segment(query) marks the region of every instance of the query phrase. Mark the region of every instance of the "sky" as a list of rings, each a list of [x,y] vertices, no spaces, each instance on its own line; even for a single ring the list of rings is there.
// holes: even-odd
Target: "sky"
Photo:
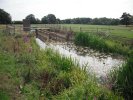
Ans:
[[[98,18],[102,17],[113,18],[120,18],[123,12],[126,12],[131,14],[132,16],[133,14],[133,0],[0,0],[0,8],[5,10],[6,11],[11,14],[13,20],[20,20],[24,19],[27,15],[32,14],[34,14],[36,18],[37,18],[41,19],[42,17],[47,15],[49,14],[53,14],[58,18],[63,19],[72,18],[83,17]]]

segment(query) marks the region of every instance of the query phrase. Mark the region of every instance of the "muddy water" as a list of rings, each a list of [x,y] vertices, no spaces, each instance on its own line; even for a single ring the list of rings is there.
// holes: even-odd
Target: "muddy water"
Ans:
[[[124,58],[120,56],[114,56],[110,54],[107,54],[101,53],[97,51],[91,49],[87,47],[83,47],[75,46],[75,45],[71,43],[67,44],[69,43],[50,43],[46,45],[46,44],[39,39],[36,39],[37,44],[42,48],[47,48],[45,47],[52,48],[54,50],[58,50],[60,54],[66,56],[66,57],[70,57],[78,63],[81,67],[85,65],[87,66],[88,71],[89,71],[94,74],[98,77],[105,77],[111,70],[112,69],[116,67],[120,67],[124,62]]]

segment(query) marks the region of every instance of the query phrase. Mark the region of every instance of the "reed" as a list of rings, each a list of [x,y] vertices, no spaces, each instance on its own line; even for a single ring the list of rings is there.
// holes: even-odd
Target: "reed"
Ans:
[[[131,58],[128,58],[127,62],[124,64],[123,65],[123,66],[118,69],[116,69],[113,71],[111,77],[112,75],[111,80],[113,84],[112,90],[114,90],[114,92],[118,93],[124,97],[125,99],[130,100],[133,98],[133,87],[132,83],[133,85],[133,79],[132,81],[133,77],[133,57],[129,57]]]
[[[125,55],[130,56],[131,52],[133,52],[133,50],[129,50],[131,49],[127,46],[124,46],[120,43],[116,43],[116,42],[104,39],[101,37],[94,35],[91,33],[77,33],[75,37],[74,43],[77,45],[91,47],[93,49],[95,49],[101,52],[109,53],[113,53]]]
[[[1,84],[3,89],[9,94],[11,95],[10,99],[14,98],[14,97],[18,100],[34,100],[43,99],[41,100],[48,99],[63,99],[63,100],[67,99],[71,99],[73,100],[78,99],[82,100],[83,99],[108,99],[112,98],[114,100],[122,97],[117,96],[112,92],[106,88],[98,84],[94,76],[89,74],[83,67],[83,69],[76,64],[75,63],[72,59],[68,57],[68,58],[61,55],[57,52],[50,49],[40,50],[40,49],[35,42],[34,38],[30,38],[30,42],[24,42],[22,38],[18,39],[20,49],[16,54],[12,51],[9,52],[11,45],[12,47],[12,42],[9,43],[11,44],[6,44],[10,39],[10,37],[4,37],[6,41],[1,40],[1,46],[5,49],[0,49],[0,79],[2,79],[1,83],[2,82],[6,80],[7,81],[2,84]],[[29,51],[29,46],[31,46],[33,51]],[[19,88],[17,92],[13,92],[11,91],[16,91],[16,87],[18,87]],[[19,95],[18,97],[18,93],[19,91]],[[6,52],[5,50],[6,47]],[[1,91],[1,86],[0,89]]]

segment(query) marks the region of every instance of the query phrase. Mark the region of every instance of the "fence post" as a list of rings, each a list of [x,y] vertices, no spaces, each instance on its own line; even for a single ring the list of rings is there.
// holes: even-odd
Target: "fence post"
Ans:
[[[110,32],[110,25],[109,27],[109,34]]]
[[[80,32],[82,32],[82,28],[80,26]]]
[[[97,35],[98,33],[98,26],[97,28]]]
[[[14,26],[14,36],[15,34],[15,24]]]
[[[35,28],[36,38],[38,38],[38,30],[36,29]]]
[[[70,33],[71,31],[71,25],[70,27]]]

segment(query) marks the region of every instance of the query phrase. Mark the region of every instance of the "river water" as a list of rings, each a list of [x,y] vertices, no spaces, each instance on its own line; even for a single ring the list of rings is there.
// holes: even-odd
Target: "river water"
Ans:
[[[36,41],[39,46],[43,49],[47,48],[51,48],[56,51],[57,51],[62,55],[67,56],[65,57],[70,57],[75,61],[82,67],[82,66],[86,65],[87,70],[92,73],[96,75],[96,77],[104,77],[114,68],[120,67],[124,62],[124,58],[123,57],[119,55],[118,57],[118,55],[114,56],[111,54],[107,54],[101,53],[97,51],[91,49],[87,47],[85,47],[75,46],[75,45],[71,43],[67,44],[69,43],[60,43],[58,42],[54,43],[50,43],[46,44],[40,40],[41,39],[36,38]]]

